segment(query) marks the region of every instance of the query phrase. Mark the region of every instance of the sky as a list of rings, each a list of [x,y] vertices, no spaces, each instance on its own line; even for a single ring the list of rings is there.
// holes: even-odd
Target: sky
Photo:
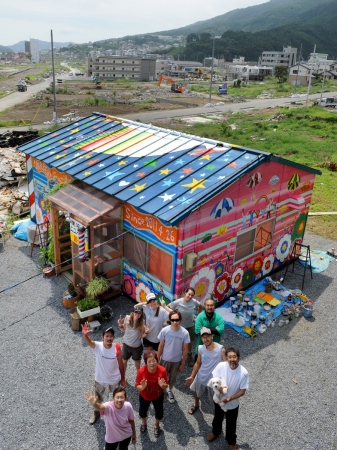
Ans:
[[[53,30],[53,38],[55,42],[69,42],[82,43],[126,36],[174,29],[212,18],[238,8],[245,8],[259,4],[268,2],[268,0],[238,0],[234,2],[226,0],[196,0],[183,2],[179,0],[162,1],[156,0],[126,0],[122,1],[114,0],[36,0],[32,1],[22,0],[16,0],[12,2],[2,2],[0,24],[0,45],[13,45],[20,41],[32,38],[50,42],[50,30]]]

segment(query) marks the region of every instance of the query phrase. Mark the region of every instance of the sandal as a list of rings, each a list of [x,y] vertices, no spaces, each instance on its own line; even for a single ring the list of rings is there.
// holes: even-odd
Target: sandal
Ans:
[[[159,428],[154,428],[154,435],[155,437],[159,437],[161,429]]]
[[[143,423],[140,427],[140,431],[141,433],[145,433],[147,430],[147,424],[143,425]]]
[[[188,411],[189,414],[192,415],[199,409],[199,406],[193,405]]]

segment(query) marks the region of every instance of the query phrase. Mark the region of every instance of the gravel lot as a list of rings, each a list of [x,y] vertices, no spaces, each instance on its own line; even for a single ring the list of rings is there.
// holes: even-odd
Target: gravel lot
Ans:
[[[62,307],[62,294],[67,284],[63,277],[44,278],[40,276],[0,294],[0,399],[1,405],[0,450],[39,449],[60,449],[91,450],[102,449],[104,445],[104,422],[100,419],[93,427],[88,424],[91,408],[84,398],[84,392],[92,387],[94,370],[94,356],[82,340],[81,333],[72,331],[70,324],[69,311]],[[337,395],[337,356],[336,351],[337,329],[335,324],[337,283],[336,274],[336,262],[332,262],[325,272],[314,275],[313,281],[307,274],[304,292],[315,301],[315,310],[312,319],[298,318],[283,327],[276,326],[254,339],[246,339],[227,327],[223,336],[225,345],[237,344],[242,352],[241,362],[250,372],[250,389],[241,401],[238,425],[238,442],[243,450],[275,449],[310,450],[333,449],[337,447],[337,425],[336,421]],[[186,411],[192,403],[192,394],[183,384],[191,369],[187,368],[176,386],[176,404],[165,403],[165,416],[162,426],[164,433],[156,440],[153,435],[153,409],[150,410],[148,435],[138,437],[137,448],[165,450],[188,448],[209,449],[229,449],[223,435],[209,445],[206,439],[212,420],[212,406],[204,399],[200,410],[191,417]],[[0,246],[0,291],[38,273],[37,263],[29,257],[30,248],[26,243],[10,237],[3,252]],[[129,298],[122,297],[109,302],[116,314],[110,324],[116,329],[116,342],[122,342],[122,336],[117,326],[117,318],[131,310],[133,303]],[[133,363],[129,363],[127,371],[128,397],[137,412],[138,397],[134,387],[135,373]],[[307,235],[306,240],[312,249],[326,250],[332,246],[337,248],[337,243],[314,235]],[[289,275],[285,284],[290,288],[300,288],[302,278]],[[100,339],[101,331],[92,335],[96,339]],[[140,422],[136,415],[137,433]]]

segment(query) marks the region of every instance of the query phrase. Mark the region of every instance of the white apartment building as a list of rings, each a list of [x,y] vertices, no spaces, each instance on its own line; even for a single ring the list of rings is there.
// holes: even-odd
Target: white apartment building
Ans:
[[[309,57],[308,63],[309,67],[312,67],[315,72],[319,72],[319,73],[330,69],[334,62],[334,60],[328,60],[328,54],[318,53],[310,53],[310,59]]]
[[[263,66],[256,66],[236,64],[237,65],[229,65],[226,74],[228,80],[237,79],[241,79],[245,81],[252,80],[258,80],[262,81],[265,76],[272,76],[273,72],[273,67]]]
[[[91,77],[91,76],[96,75],[101,80],[112,80],[120,78],[143,80],[144,81],[150,81],[154,80],[156,69],[156,62],[155,58],[129,57],[112,55],[114,56],[99,56],[86,58],[86,75]]]
[[[40,57],[38,40],[34,39],[30,39],[30,47],[31,61],[34,63],[39,63],[40,61]]]
[[[259,65],[266,66],[270,66],[274,68],[277,66],[285,66],[289,68],[295,64],[296,64],[297,48],[293,48],[290,46],[286,47],[283,47],[283,51],[280,52],[276,51],[264,51],[259,61]]]

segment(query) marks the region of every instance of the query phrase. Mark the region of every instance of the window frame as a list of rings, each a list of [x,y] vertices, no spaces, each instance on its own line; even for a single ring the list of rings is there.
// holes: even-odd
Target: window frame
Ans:
[[[131,233],[127,233],[124,238],[123,245],[123,261],[138,270],[139,270],[147,276],[163,285],[170,290],[171,290],[173,286],[174,270],[174,255],[171,253],[163,249],[154,243],[142,238],[135,234]],[[149,246],[153,246],[153,247],[171,257],[171,270],[170,285],[166,284],[165,282],[148,271],[149,250]],[[132,237],[137,239],[141,241],[145,246],[145,256],[144,254],[145,262],[145,269],[141,265],[137,265],[134,261],[127,260],[125,256],[126,251],[125,250],[125,246],[127,242],[127,237]]]
[[[255,225],[249,227],[237,233],[236,240],[236,245],[234,253],[234,261],[233,259],[234,264],[240,263],[250,257],[259,253],[263,251],[272,245],[272,242],[274,234],[276,221],[276,217],[272,217],[274,218],[269,218]],[[264,224],[272,221],[272,225],[270,233],[270,240],[268,244],[254,251],[256,244],[256,240],[258,231]],[[252,233],[254,230],[254,239],[246,242],[242,244],[239,250],[238,248],[238,239],[242,236],[247,235]],[[249,246],[250,242],[252,245],[252,251],[244,256],[242,257],[237,257],[238,251],[245,245]]]

